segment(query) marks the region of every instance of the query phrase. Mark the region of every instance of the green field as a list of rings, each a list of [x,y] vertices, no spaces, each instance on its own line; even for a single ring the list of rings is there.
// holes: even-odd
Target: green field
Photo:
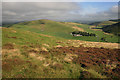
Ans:
[[[25,30],[32,31],[32,32],[44,34],[52,36],[59,37],[67,39],[73,39],[78,40],[91,41],[100,42],[104,42],[106,41],[102,41],[101,38],[104,37],[106,37],[104,38],[108,41],[106,42],[110,42],[114,43],[118,42],[118,37],[114,35],[109,35],[105,34],[101,31],[97,31],[91,30],[89,27],[91,26],[89,25],[84,24],[80,25],[75,25],[77,26],[84,29],[85,31],[90,33],[94,33],[99,37],[88,37],[84,36],[78,37],[74,37],[71,35],[69,34],[74,31],[75,31],[72,27],[72,25],[68,25],[62,24],[59,22],[52,21],[48,20],[40,20],[36,21],[32,21],[20,23],[16,24],[11,26],[10,28],[20,29]]]
[[[118,42],[118,38],[120,37],[114,35],[111,35],[107,34],[109,35],[105,34],[104,33],[103,31],[99,31],[91,30],[89,27],[89,25],[79,25],[78,27],[82,28],[87,32],[91,33],[95,33],[98,37],[86,37],[81,40],[95,41],[98,42],[96,41],[101,42],[105,42],[100,40],[102,37],[106,37],[106,40],[109,42],[114,42],[112,43],[117,42]],[[112,36],[112,38],[110,37]]]
[[[97,28],[101,28],[107,25],[111,25],[117,23],[117,20],[116,22],[114,21],[105,21],[101,22],[97,22],[90,24],[96,26]]]

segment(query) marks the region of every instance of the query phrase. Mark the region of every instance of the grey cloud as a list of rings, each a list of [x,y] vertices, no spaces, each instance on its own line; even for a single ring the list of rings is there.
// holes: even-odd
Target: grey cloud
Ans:
[[[10,22],[23,21],[43,19],[47,19],[59,21],[94,21],[107,20],[117,18],[118,8],[117,6],[114,6],[107,11],[103,12],[96,13],[83,15],[84,11],[82,7],[79,5],[78,7],[77,3],[73,2],[37,2],[39,3],[35,2],[4,2],[3,5],[3,10],[2,14],[3,12],[2,18],[3,16],[3,22]]]
[[[85,21],[104,21],[112,19],[118,19],[118,6],[116,5],[107,10],[103,12],[98,12],[93,14],[89,14],[81,16],[82,20]]]
[[[23,2],[19,3],[17,2],[9,3],[11,2],[5,3],[7,2],[3,3],[3,21],[8,21],[12,20],[10,21],[18,20],[16,21],[25,20],[36,19],[37,16],[37,19],[45,18],[54,19],[55,21],[55,18],[65,15],[64,17],[68,15],[66,14],[69,14],[69,12],[79,10],[82,9],[75,4],[77,3],[67,3],[63,2],[65,3],[59,3],[61,2],[57,3],[53,2],[52,4],[51,2],[47,3],[48,2],[42,3],[43,2],[38,3],[28,2],[30,3]]]

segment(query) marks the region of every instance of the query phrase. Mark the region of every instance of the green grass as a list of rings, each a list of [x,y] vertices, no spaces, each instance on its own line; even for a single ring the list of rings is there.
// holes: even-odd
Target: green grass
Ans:
[[[3,54],[3,65],[5,61],[8,64],[5,64],[4,68],[13,69],[9,71],[11,72],[9,73],[8,74],[8,70],[4,69],[3,72],[3,77],[10,78],[15,77],[13,78],[18,77],[35,78],[63,78],[61,77],[66,78],[73,77],[70,75],[73,75],[74,78],[75,76],[74,72],[73,74],[70,74],[69,70],[70,64],[69,67],[67,63],[65,66],[62,66],[67,70],[64,70],[60,71],[59,69],[57,70],[54,68],[49,67],[45,67],[42,65],[46,63],[47,62],[45,61],[50,62],[51,66],[54,61],[55,63],[55,60],[51,58],[55,57],[52,54],[51,57],[48,55],[47,55],[48,57],[49,58],[44,61],[41,61],[35,58],[31,58],[28,54],[27,49],[21,48],[23,46],[28,46],[28,50],[29,49],[32,49],[29,46],[30,46],[32,42],[33,45],[35,49],[37,46],[35,45],[40,45],[42,48],[42,44],[49,44],[50,47],[52,47],[58,44],[55,42],[59,40],[65,40],[61,38],[52,37],[52,38],[50,37],[42,36],[36,33],[32,32],[30,32],[22,30],[22,31],[18,29],[6,28],[8,29],[3,29],[3,33],[2,38],[3,36],[2,40],[3,46],[8,43],[14,44],[14,48],[20,50],[20,52],[17,52],[21,55],[17,56],[19,55],[13,56],[18,53],[13,51],[11,52],[10,50],[10,52],[5,54],[4,56]],[[14,62],[16,58],[20,61],[15,64]],[[43,55],[37,54],[38,56],[42,56]],[[31,62],[29,63],[25,62],[27,61]],[[17,37],[15,38],[10,38],[12,37]],[[77,74],[78,76],[80,75],[78,74]],[[61,64],[63,63],[58,63]],[[27,57],[28,56],[30,57]],[[35,67],[36,66],[38,67]],[[74,68],[73,69],[74,71]]]
[[[116,23],[118,22],[110,21],[102,21],[104,22],[100,22],[96,23],[97,22],[91,24],[94,25],[98,28],[101,28],[107,25],[111,25]]]
[[[32,32],[28,32],[23,30],[23,31],[16,29],[9,28],[7,29],[3,29],[3,45],[9,43],[14,44],[14,48],[20,50],[20,52],[9,51],[9,53],[4,54],[3,57],[3,64],[5,63],[3,70],[3,77],[6,78],[19,78],[23,77],[28,78],[74,78],[79,77],[80,73],[79,72],[80,68],[76,63],[76,65],[72,63],[71,64],[65,63],[61,63],[62,58],[59,62],[56,63],[62,64],[63,69],[62,70],[53,66],[52,64],[57,61],[55,60],[57,59],[52,59],[55,57],[53,52],[53,55],[51,55],[37,54],[33,53],[39,57],[40,56],[48,56],[48,58],[45,58],[47,59],[43,61],[36,59],[38,57],[30,57],[28,51],[27,53],[27,49],[23,49],[21,48],[23,45],[28,46],[32,45],[31,44],[32,43],[34,46],[35,49],[37,47],[36,44],[42,46],[43,43],[48,44],[53,47],[53,46],[57,45],[56,42],[56,41],[60,40],[64,40],[65,39],[50,37],[40,36],[39,34]],[[46,67],[42,65],[46,63],[47,62],[49,62],[51,66]],[[18,53],[20,55],[13,56]],[[18,60],[16,64],[15,59],[17,59]],[[14,38],[9,38],[12,37],[16,37],[16,39]],[[31,63],[29,63],[25,61],[29,61]],[[72,69],[73,73],[70,72]],[[29,44],[25,42],[27,42],[31,43]],[[28,47],[28,49],[32,49],[29,47]],[[9,74],[8,72],[9,70]],[[14,32],[15,31],[17,32]],[[9,69],[6,69],[7,68]]]
[[[31,32],[23,30],[22,31],[18,29],[9,28],[7,29],[3,29],[2,32],[3,33],[2,36],[2,43],[3,45],[10,42],[11,43],[15,44],[17,48],[17,44],[18,46],[29,45],[30,46],[32,44],[40,45],[45,44],[49,44],[50,47],[57,45],[56,42],[60,40],[62,40],[62,41],[66,39],[61,38],[57,37],[59,38],[55,37],[49,37],[42,35],[39,34],[34,32]],[[12,38],[12,37],[16,37],[17,38]],[[15,31],[17,32],[14,32]]]
[[[78,27],[82,28],[87,32],[91,33],[95,33],[98,37],[81,37],[82,40],[92,41],[101,42],[105,42],[100,40],[102,37],[106,37],[106,40],[109,42],[114,42],[112,43],[118,42],[118,38],[120,37],[113,35],[109,35],[105,34],[104,33],[103,31],[99,31],[91,30],[89,27],[89,25],[78,25]],[[112,36],[112,38],[110,37]]]
[[[10,50],[8,48],[8,50],[3,48],[3,50],[5,50],[2,56],[3,66],[3,73],[2,73],[4,78],[82,78],[81,73],[81,72],[86,71],[90,73],[92,78],[106,78],[93,69],[82,68],[81,65],[78,64],[73,62],[66,62],[64,59],[68,53],[65,53],[59,52],[59,48],[58,51],[58,52],[53,51],[53,52],[50,53],[49,50],[53,49],[54,50],[54,46],[58,45],[60,44],[56,43],[56,42],[60,41],[64,42],[59,45],[61,45],[63,46],[66,45],[67,39],[80,39],[80,37],[74,37],[70,35],[66,37],[65,36],[68,34],[64,35],[59,33],[59,35],[56,31],[58,31],[64,29],[68,29],[68,27],[71,31],[73,29],[68,26],[66,26],[66,27],[61,29],[55,31],[56,34],[53,33],[44,33],[40,34],[33,30],[32,32],[32,28],[29,28],[30,30],[29,29],[28,31],[28,26],[21,26],[19,23],[20,28],[23,27],[23,29],[21,29],[17,28],[19,26],[15,26],[19,24],[14,25],[15,28],[11,27],[9,28],[3,28],[2,31],[2,46],[4,47],[5,44],[13,44],[14,49]],[[44,54],[41,52],[40,51],[42,47],[44,47],[48,49],[48,53],[46,54]],[[91,32],[93,31],[87,28],[90,26],[86,25],[83,25],[84,28],[89,31]],[[37,52],[28,52],[31,50],[36,50],[34,49],[39,48],[39,51]],[[39,57],[42,57],[46,59],[44,60],[40,60]],[[43,44],[46,44],[50,46],[48,47],[44,46]],[[42,35],[45,34],[53,35],[54,36]],[[49,64],[49,66],[44,66],[45,64]],[[33,53],[35,54],[31,56],[29,55]],[[82,37],[82,39],[85,40],[85,37]],[[26,48],[22,46],[26,46],[28,48]],[[56,65],[52,64],[54,63],[58,64]],[[86,37],[86,41],[88,38],[89,37]],[[50,32],[54,31],[51,29],[51,31]],[[55,26],[54,30],[55,28],[57,29]],[[66,30],[62,31],[65,32],[65,31]],[[29,25],[31,25],[30,23]],[[61,25],[60,23],[59,25]],[[58,27],[60,28],[60,26]],[[81,27],[80,25],[79,27]],[[61,37],[62,35],[63,37]],[[86,73],[85,75],[87,75]],[[69,30],[68,31],[69,33]],[[15,50],[17,51],[14,51]]]
[[[118,37],[113,35],[112,35],[113,37],[111,38],[111,35],[107,35],[105,34],[101,31],[96,31],[89,29],[89,25],[87,25],[83,24],[78,26],[78,27],[82,28],[86,31],[90,33],[94,33],[97,34],[98,37],[90,37],[84,36],[78,37],[74,37],[71,35],[69,34],[74,31],[75,31],[72,27],[71,25],[61,24],[63,23],[47,20],[39,20],[35,21],[32,21],[20,23],[16,24],[10,27],[13,28],[21,30],[25,30],[37,33],[44,34],[48,35],[62,38],[67,39],[79,40],[90,41],[101,42],[105,42],[100,40],[102,37],[106,37],[106,40],[109,42],[114,42],[112,43],[118,42]]]
[[[30,22],[29,24],[25,25],[23,24],[25,23],[21,24],[23,23],[19,24],[16,24],[10,27],[12,28],[21,29],[22,30],[26,30],[37,33],[44,34],[52,36],[64,38],[69,39],[72,37],[70,34],[73,30],[74,32],[74,29],[70,27],[65,25],[58,22],[45,21],[45,24],[41,25],[39,22],[38,24],[35,20],[36,24],[30,24],[31,23],[33,22]],[[44,21],[43,19],[42,21]]]
[[[110,25],[117,23],[118,22],[108,21],[104,21],[103,23],[102,21],[99,25],[99,26],[103,26]]]
[[[103,31],[117,35],[119,35],[120,33],[120,29],[119,28],[120,22],[112,25],[110,25],[103,27]]]

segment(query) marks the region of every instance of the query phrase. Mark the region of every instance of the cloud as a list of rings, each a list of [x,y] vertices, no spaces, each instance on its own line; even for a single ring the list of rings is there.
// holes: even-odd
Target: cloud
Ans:
[[[112,7],[111,10],[113,13],[117,13],[118,11],[118,6],[116,5]]]
[[[96,21],[107,20],[117,18],[118,9],[118,5],[117,7],[116,5],[112,7],[108,10],[103,12],[97,12],[98,8],[90,7],[88,10],[88,11],[83,10],[82,6],[75,2],[4,2],[2,8],[3,6],[3,10],[2,14],[3,12],[2,18],[3,16],[3,22],[9,22],[26,21],[42,19],[48,19],[58,21],[82,21],[80,22],[89,21]]]
[[[77,3],[57,3],[53,2],[52,4],[52,2],[44,3],[40,2],[42,3],[38,3],[28,2],[30,3],[22,2],[18,2],[20,3],[15,2],[11,3],[13,2],[7,2],[9,3],[4,2],[6,3],[3,3],[3,21],[10,21],[8,20],[15,21],[13,20],[17,21],[24,20],[39,19],[43,18],[54,19],[54,20],[59,17],[62,16],[60,17],[64,16],[63,18],[69,14],[70,12],[79,10],[81,9],[80,7],[75,4]]]
[[[81,16],[82,20],[85,21],[104,21],[112,19],[118,19],[118,14],[119,16],[118,11],[118,6],[116,5],[114,6],[113,6],[107,10],[106,11],[98,12],[96,11],[91,13],[91,12],[89,14],[89,12],[85,15]],[[90,9],[87,11],[91,11],[92,10]],[[86,13],[86,12],[85,11],[85,13]],[[81,21],[81,20],[80,19],[80,21]]]
[[[14,12],[8,11],[4,11],[4,14],[9,15],[16,15],[16,13]]]
[[[119,0],[3,0],[3,2],[119,2]]]

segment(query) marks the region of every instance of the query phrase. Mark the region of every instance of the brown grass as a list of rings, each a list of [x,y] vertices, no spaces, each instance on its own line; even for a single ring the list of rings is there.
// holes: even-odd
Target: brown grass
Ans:
[[[78,26],[74,26],[71,28],[75,28],[73,29],[78,30],[84,32],[84,29],[82,28],[76,27]]]
[[[14,45],[11,43],[7,43],[3,45],[2,49],[14,49]]]

